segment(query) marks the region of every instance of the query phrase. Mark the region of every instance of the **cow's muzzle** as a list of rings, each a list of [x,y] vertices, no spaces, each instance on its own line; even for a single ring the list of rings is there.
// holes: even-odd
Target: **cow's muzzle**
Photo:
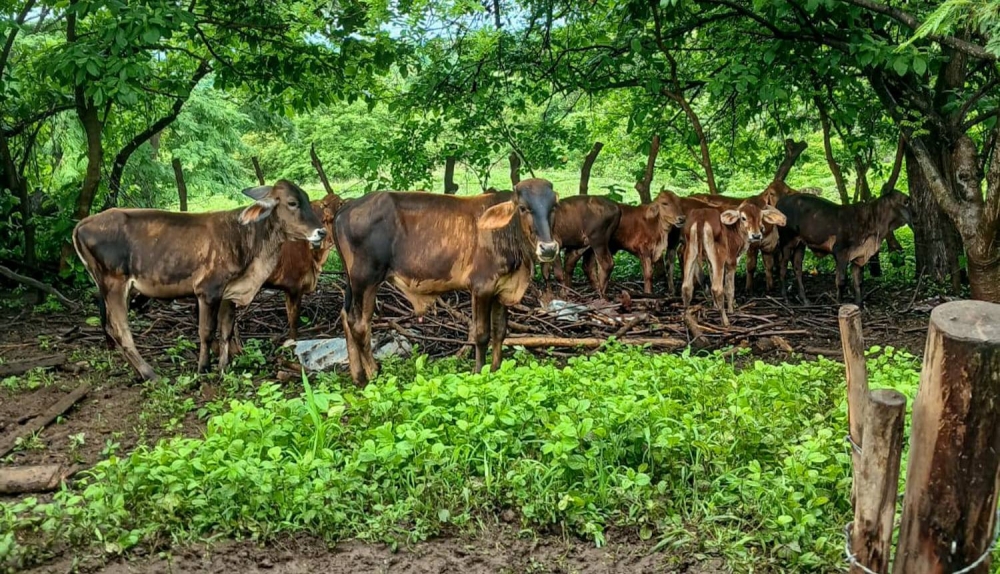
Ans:
[[[558,242],[538,242],[536,249],[536,254],[540,262],[547,263],[553,261],[557,256],[559,252],[559,246]]]
[[[749,234],[750,243],[755,243],[760,242],[762,238],[762,234],[760,233],[753,233]]]
[[[321,246],[323,240],[327,235],[327,231],[323,228],[316,228],[313,232],[307,239],[313,248],[317,248]]]
[[[679,215],[674,222],[674,226],[677,227],[683,227],[686,221],[686,217],[683,215]]]

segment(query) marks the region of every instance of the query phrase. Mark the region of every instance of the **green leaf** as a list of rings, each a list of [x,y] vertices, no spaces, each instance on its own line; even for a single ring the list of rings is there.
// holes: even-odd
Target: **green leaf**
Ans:
[[[901,55],[896,58],[893,63],[893,69],[901,76],[905,76],[909,69],[909,65],[905,57]]]
[[[641,41],[637,38],[633,38],[630,45],[632,53],[642,53],[642,48]]]
[[[921,56],[915,56],[913,62],[913,69],[916,74],[922,76],[926,72],[927,68],[927,62],[925,58]]]

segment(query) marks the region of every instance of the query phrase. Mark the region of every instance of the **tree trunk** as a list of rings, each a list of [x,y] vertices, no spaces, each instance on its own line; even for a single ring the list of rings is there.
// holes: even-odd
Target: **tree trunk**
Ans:
[[[22,172],[15,163],[9,147],[9,142],[6,136],[0,132],[0,158],[3,175],[3,183],[10,193],[18,197],[24,243],[24,263],[30,267],[35,266],[35,228],[32,220],[31,205],[28,186]],[[26,164],[30,151],[30,147],[33,147],[34,137],[32,138],[23,160]]]
[[[960,288],[959,257],[963,248],[962,239],[956,227],[938,205],[930,189],[930,185],[912,151],[908,150],[904,153],[911,200],[913,220],[912,224],[916,255],[916,270],[918,275],[922,274],[929,279],[940,282],[950,279],[953,291],[957,292]],[[936,147],[931,151],[932,156],[940,161],[941,155]],[[941,173],[949,172],[939,167]]]
[[[451,155],[446,158],[444,181],[444,193],[447,195],[456,195],[458,188],[454,181],[454,174],[456,162],[457,160],[455,156]]]
[[[259,185],[265,185],[265,181],[264,174],[259,163],[259,159],[255,156],[251,157],[252,162]]]
[[[808,145],[805,141],[797,142],[791,139],[784,140],[785,156],[778,168],[774,177],[775,180],[784,182],[787,176],[799,157],[804,151]]]
[[[654,173],[656,159],[658,155],[660,147],[660,137],[656,134],[652,139],[647,161],[642,179],[634,185],[639,195],[641,203],[646,204],[652,202],[651,192],[650,188]]]
[[[688,118],[698,138],[701,156],[701,164],[706,174],[706,180],[710,194],[719,194],[714,177],[714,172],[711,159],[709,147],[706,136],[701,123],[696,113],[682,93],[676,93],[664,89],[663,93],[678,103]]]
[[[172,165],[178,190],[179,202],[179,209],[182,213],[187,211],[187,189],[183,174],[181,163],[179,158],[172,158]]]
[[[332,188],[328,180],[327,176],[318,156],[315,149],[315,144],[313,143],[310,148],[310,154],[312,165],[317,172],[324,189],[327,194],[333,194]]]
[[[589,183],[592,167],[595,162],[598,155],[601,151],[604,145],[601,141],[595,142],[591,151],[586,156],[581,169],[581,176],[579,190],[579,195],[588,195],[589,189]]]
[[[512,152],[509,156],[510,168],[510,176],[512,187],[516,187],[520,180],[520,172],[521,160],[516,152]]]
[[[820,99],[816,96],[815,101],[819,111],[823,136],[824,150],[828,166],[834,178],[835,182],[841,201],[842,205],[846,205],[850,202],[846,186],[841,169],[833,154],[831,139],[831,127],[829,118],[825,108]]]

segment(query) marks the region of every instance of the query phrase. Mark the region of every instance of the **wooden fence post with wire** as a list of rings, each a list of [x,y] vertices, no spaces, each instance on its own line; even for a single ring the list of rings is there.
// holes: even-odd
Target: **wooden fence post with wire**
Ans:
[[[1000,305],[977,301],[956,301],[938,306],[931,315],[918,395],[914,404],[905,492],[898,542],[891,568],[894,574],[952,574],[987,573],[998,532],[997,496],[1000,485]],[[848,382],[849,424],[853,443],[854,486],[852,492],[855,519],[847,528],[846,554],[852,573],[885,574],[889,572],[905,411],[905,398],[896,391],[868,391],[866,377],[861,394],[859,376],[864,375],[860,317],[855,306],[847,305],[840,310],[842,338]]]

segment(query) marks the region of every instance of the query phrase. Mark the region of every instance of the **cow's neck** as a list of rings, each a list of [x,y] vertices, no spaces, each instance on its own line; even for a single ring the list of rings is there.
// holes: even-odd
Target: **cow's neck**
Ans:
[[[233,263],[241,270],[234,279],[227,285],[224,297],[233,301],[240,306],[248,305],[277,265],[284,237],[273,218],[269,217],[262,221],[244,225],[237,224],[242,228],[240,233],[235,234],[235,238],[238,243],[234,251],[237,260]]]
[[[479,241],[487,243],[489,249],[504,267],[503,272],[510,272],[524,265],[532,263],[532,255],[529,243],[523,232],[519,218],[516,214],[506,226],[492,231],[481,233]]]

